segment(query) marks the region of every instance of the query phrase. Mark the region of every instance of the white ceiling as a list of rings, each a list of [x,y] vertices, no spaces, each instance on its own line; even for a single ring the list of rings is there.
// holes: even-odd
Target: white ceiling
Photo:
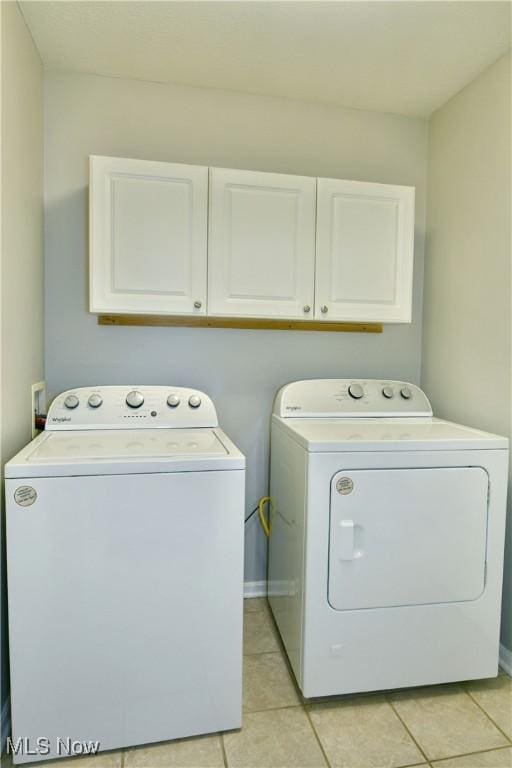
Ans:
[[[510,48],[510,2],[488,0],[469,2],[458,0],[417,1],[357,0],[287,2],[254,0],[247,2],[179,2],[140,0],[110,2],[23,0],[20,4],[45,66],[84,72],[239,91],[416,116],[427,116]]]

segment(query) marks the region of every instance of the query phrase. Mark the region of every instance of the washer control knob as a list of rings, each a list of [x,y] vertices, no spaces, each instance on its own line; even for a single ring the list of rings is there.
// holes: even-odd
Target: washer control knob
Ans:
[[[407,400],[411,398],[412,397],[412,393],[410,388],[406,386],[403,386],[400,392],[402,397],[403,398]]]
[[[394,392],[391,386],[387,385],[382,388],[382,395],[386,398],[391,400],[394,396]]]
[[[65,407],[69,409],[75,409],[79,404],[79,400],[77,396],[75,395],[69,395],[65,398],[64,403]]]
[[[348,389],[349,393],[350,396],[354,399],[361,399],[364,395],[364,391],[362,386],[356,383],[355,384],[351,384]]]
[[[99,394],[95,393],[92,393],[88,399],[88,405],[93,408],[97,408],[101,406],[103,402],[102,398]]]
[[[173,394],[172,394],[168,396],[167,401],[168,406],[172,408],[176,408],[180,403],[180,399],[177,395]]]
[[[189,398],[188,403],[191,408],[198,408],[201,404],[201,398],[197,395],[191,395]]]
[[[144,398],[141,392],[136,390],[132,390],[134,391],[129,392],[126,398],[126,404],[130,407],[135,409],[141,407],[144,402]]]

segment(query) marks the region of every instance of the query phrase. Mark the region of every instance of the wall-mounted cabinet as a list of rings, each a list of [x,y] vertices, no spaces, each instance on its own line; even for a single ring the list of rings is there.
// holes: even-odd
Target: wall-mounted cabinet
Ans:
[[[308,318],[313,314],[314,293],[316,180],[312,178],[279,174],[212,168],[210,172],[210,202],[208,260],[208,315],[222,316]]]
[[[411,322],[414,237],[414,188],[401,186],[332,179],[318,179],[317,198],[316,276],[315,291],[315,317],[335,320],[398,322]]]
[[[92,156],[90,192],[90,264],[91,312],[117,314],[188,315],[234,318],[312,320],[323,322],[411,322],[414,233],[414,189],[410,187],[237,170]]]
[[[93,156],[90,162],[90,308],[92,312],[205,314],[207,299],[207,223],[208,167]]]

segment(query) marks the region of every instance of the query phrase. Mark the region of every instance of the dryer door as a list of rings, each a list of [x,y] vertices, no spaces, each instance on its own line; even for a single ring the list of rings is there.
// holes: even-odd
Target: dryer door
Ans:
[[[361,609],[474,600],[482,594],[485,583],[485,575],[488,487],[488,474],[481,467],[458,467],[454,468],[387,469],[350,470],[337,472],[331,483],[330,535],[328,599],[331,606],[338,610]]]

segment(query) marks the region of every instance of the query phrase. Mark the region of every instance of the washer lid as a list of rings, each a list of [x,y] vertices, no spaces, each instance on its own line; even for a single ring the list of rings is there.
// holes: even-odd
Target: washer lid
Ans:
[[[283,418],[273,415],[274,423],[287,432],[310,452],[369,451],[451,450],[462,449],[506,449],[508,445],[508,438],[484,432],[435,418],[379,418],[343,419]]]
[[[176,430],[109,430],[85,432],[50,432],[40,444],[34,447],[27,457],[27,462],[81,461],[87,459],[160,458],[227,455],[227,451],[213,430],[208,429],[198,430]]]
[[[183,429],[68,431],[45,432],[33,441],[5,466],[6,477],[83,475],[187,471],[244,468],[245,459],[221,430],[204,428],[195,430]]]

